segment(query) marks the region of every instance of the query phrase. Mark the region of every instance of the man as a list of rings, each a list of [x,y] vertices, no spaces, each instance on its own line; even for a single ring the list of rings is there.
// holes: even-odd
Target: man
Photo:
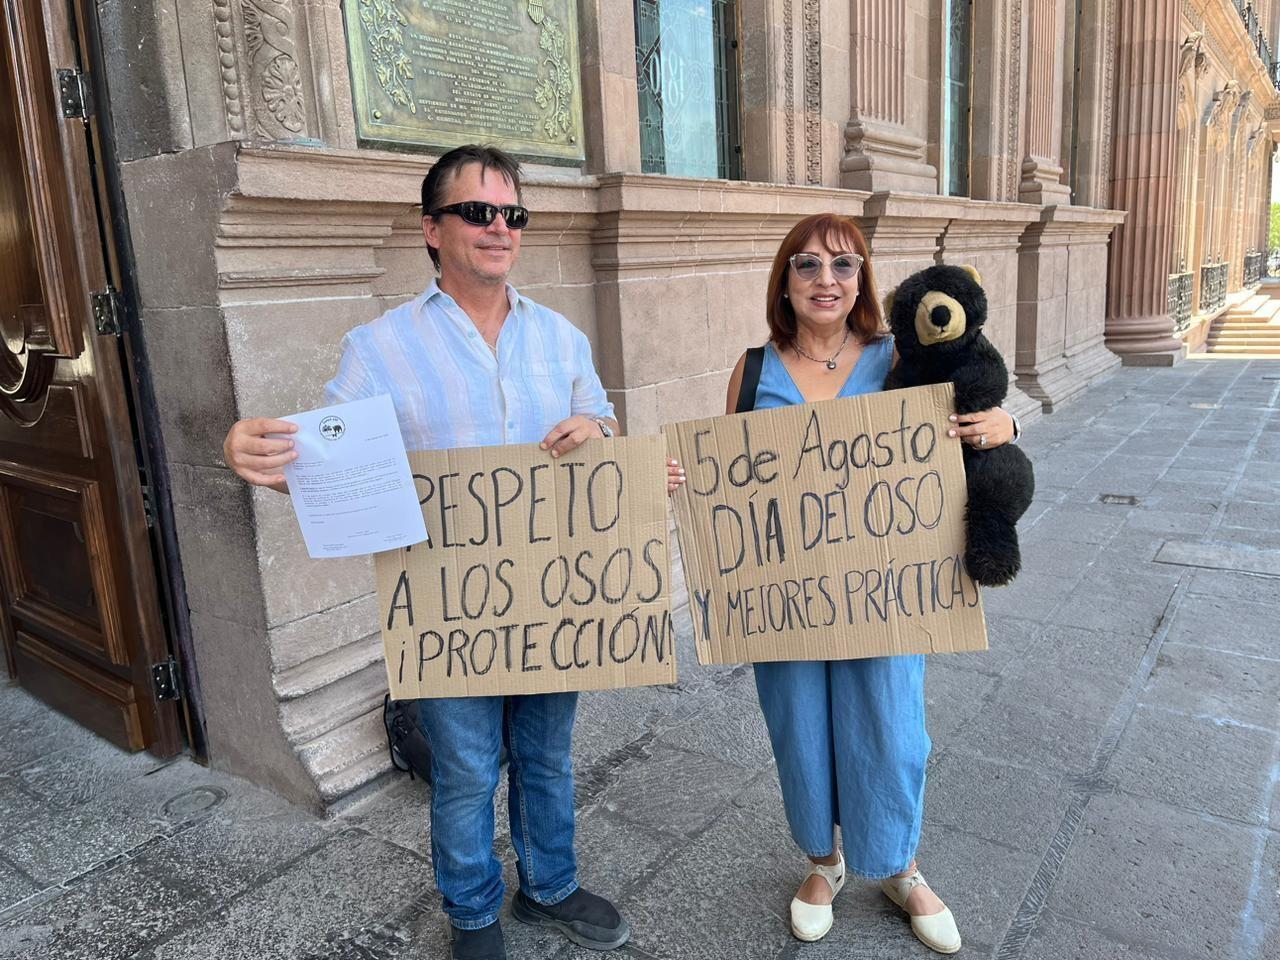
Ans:
[[[419,297],[346,334],[338,373],[325,389],[330,403],[390,394],[409,450],[537,442],[554,457],[567,453],[586,440],[614,435],[620,430],[593,365],[588,339],[562,316],[518,294],[506,281],[517,257],[528,211],[520,204],[519,164],[498,149],[467,145],[441,156],[422,182],[423,235],[439,275]],[[493,852],[493,802],[503,744],[508,752],[511,837],[518,857],[519,888],[511,912],[522,922],[557,928],[579,945],[601,950],[616,948],[629,939],[629,926],[609,902],[577,886],[570,743],[577,693],[420,700],[421,723],[433,750],[431,819],[434,874],[451,924],[451,947],[454,960],[497,960],[506,956],[498,913],[504,893],[500,864]],[[226,463],[248,482],[288,492],[279,468],[296,456],[290,441],[265,436],[294,432],[292,423],[257,418],[235,423],[223,444]],[[673,461],[669,463],[669,490],[683,479]]]

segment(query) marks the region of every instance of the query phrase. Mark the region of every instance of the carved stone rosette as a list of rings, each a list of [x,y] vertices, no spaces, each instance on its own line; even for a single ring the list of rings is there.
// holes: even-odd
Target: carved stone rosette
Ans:
[[[252,96],[254,136],[277,140],[292,140],[306,137],[307,119],[303,75],[299,65],[295,41],[296,15],[290,0],[242,0],[243,31]]]

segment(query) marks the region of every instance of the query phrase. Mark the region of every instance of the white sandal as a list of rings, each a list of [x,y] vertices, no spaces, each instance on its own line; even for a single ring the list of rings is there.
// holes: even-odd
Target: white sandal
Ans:
[[[793,935],[802,941],[811,942],[819,940],[829,932],[833,924],[833,910],[831,905],[810,904],[795,897],[790,903],[790,922]],[[821,876],[831,888],[833,900],[843,887],[846,878],[845,861],[840,853],[836,865],[811,864],[810,876]]]
[[[941,912],[930,915],[911,915],[911,927],[917,938],[932,950],[945,954],[955,953],[961,949],[961,938],[950,909],[945,907]],[[929,886],[917,869],[905,877],[889,877],[881,881],[881,889],[896,905],[905,910],[907,897],[918,886]]]

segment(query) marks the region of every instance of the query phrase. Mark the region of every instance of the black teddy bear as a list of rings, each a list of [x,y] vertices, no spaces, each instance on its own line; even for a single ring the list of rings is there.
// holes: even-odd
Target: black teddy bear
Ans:
[[[886,313],[900,359],[886,380],[885,390],[947,382],[954,383],[956,413],[965,414],[999,406],[1007,394],[1008,372],[1001,355],[980,331],[987,317],[987,301],[976,270],[968,266],[936,265],[909,276],[886,300]],[[968,487],[966,567],[972,579],[985,586],[1005,585],[1018,573],[1021,563],[1015,523],[1029,507],[1035,487],[1032,465],[1021,449],[1008,444],[984,450],[965,443],[963,453]]]

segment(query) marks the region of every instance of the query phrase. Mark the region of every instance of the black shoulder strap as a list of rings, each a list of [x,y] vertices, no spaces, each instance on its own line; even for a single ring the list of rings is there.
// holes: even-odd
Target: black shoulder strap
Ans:
[[[764,357],[765,347],[752,347],[747,350],[742,379],[736,409],[737,414],[754,410],[756,395],[761,373]]]

